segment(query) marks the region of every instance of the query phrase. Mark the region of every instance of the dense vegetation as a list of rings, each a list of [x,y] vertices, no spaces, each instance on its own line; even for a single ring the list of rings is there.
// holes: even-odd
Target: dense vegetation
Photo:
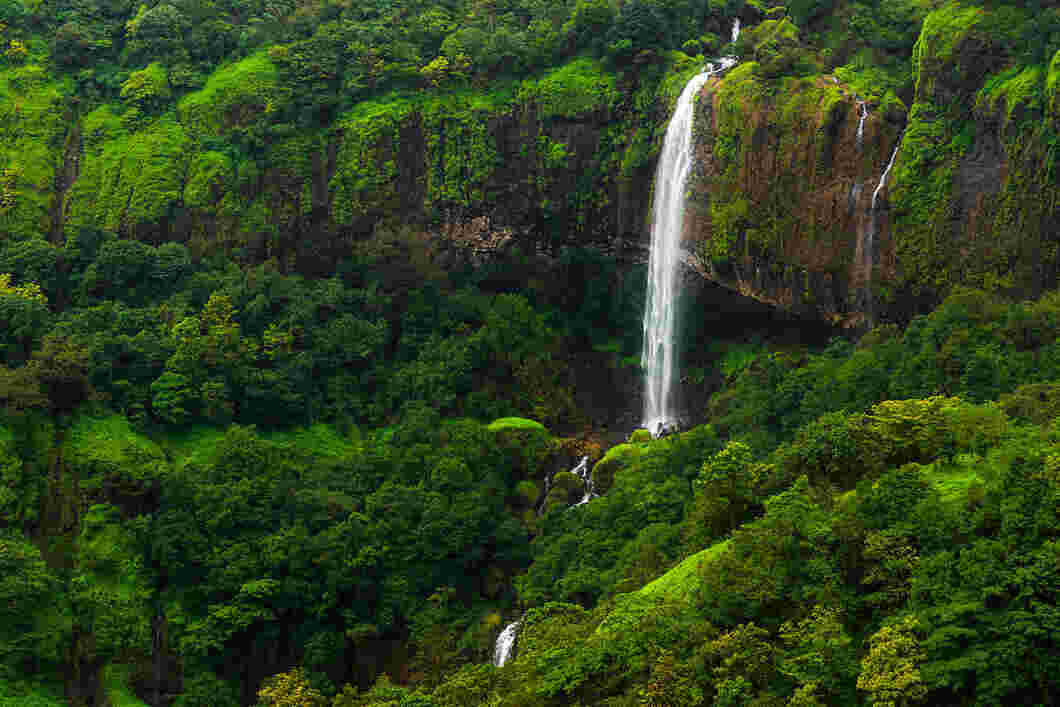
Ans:
[[[918,2],[629,0],[386,2],[0,0],[0,705],[133,707],[570,705],[1056,704],[1060,699],[1060,299],[1053,291],[1058,11],[1054,6]],[[753,205],[741,190],[760,100],[783,117],[772,126],[794,152],[799,130],[828,133],[846,85],[905,132],[895,178],[892,225],[899,275],[877,286],[880,303],[913,298],[866,335],[808,347],[767,331],[708,343],[717,316],[692,299],[684,314],[686,389],[714,390],[691,429],[662,439],[602,427],[620,417],[587,411],[637,403],[613,382],[636,375],[644,272],[609,242],[638,231],[667,112],[684,81],[721,50],[743,58],[726,81],[711,150],[723,166],[709,210],[718,234],[702,256],[721,269],[752,247],[779,257],[799,214],[788,190]],[[983,180],[961,165],[984,151],[985,124],[997,127],[1010,170],[998,201],[976,200],[978,239],[949,238],[965,200],[954,186]],[[499,670],[488,663],[500,627],[522,615],[516,658]],[[596,498],[573,509],[585,487],[568,469],[589,457]],[[735,47],[727,45],[734,18],[746,27]]]

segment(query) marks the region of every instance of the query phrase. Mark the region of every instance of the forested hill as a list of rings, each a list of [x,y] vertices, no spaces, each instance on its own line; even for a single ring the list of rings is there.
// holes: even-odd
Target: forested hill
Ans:
[[[1060,370],[1056,163],[1060,10],[1047,3],[887,1],[751,2],[485,0],[419,3],[0,0],[0,707],[344,707],[1060,704]],[[652,180],[668,117],[682,88],[714,56],[740,57],[696,97],[679,344],[685,430],[658,440],[635,428],[641,411],[640,353]],[[495,638],[516,619],[514,656],[502,667],[492,663]]]

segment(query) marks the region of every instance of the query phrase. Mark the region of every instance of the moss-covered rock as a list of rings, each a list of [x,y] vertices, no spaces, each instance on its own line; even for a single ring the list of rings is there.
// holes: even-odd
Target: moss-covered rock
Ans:
[[[989,291],[1021,292],[1030,296],[1054,282],[1058,253],[1056,234],[1057,182],[1057,125],[1047,117],[1054,103],[1056,81],[1053,68],[1016,61],[1001,28],[1034,22],[1025,10],[971,5],[953,2],[939,8],[927,16],[914,54],[916,94],[889,188],[894,255],[893,288],[899,293],[922,298],[941,298],[957,285],[969,285]]]
[[[653,438],[651,432],[646,429],[640,428],[633,431],[630,435],[627,441],[631,444],[641,444],[651,442]]]
[[[529,480],[523,480],[516,485],[515,492],[515,497],[521,508],[533,508],[536,504],[541,494],[541,490],[536,482]]]
[[[607,492],[613,484],[615,475],[619,470],[628,466],[641,455],[643,448],[638,444],[627,444],[615,445],[608,450],[604,457],[593,466],[592,475],[594,492],[602,494]]]
[[[169,215],[181,202],[184,191],[184,182],[192,157],[192,144],[175,114],[171,112],[158,118],[130,124],[126,119],[131,111],[120,114],[113,106],[103,105],[84,117],[82,128],[84,154],[79,175],[69,192],[67,224],[71,228],[88,227],[134,236],[152,231],[165,237],[170,227]]]
[[[585,492],[585,484],[577,475],[566,471],[561,471],[552,476],[549,491],[544,501],[543,512],[547,513],[558,508],[567,507],[581,500]]]
[[[863,320],[860,290],[870,278],[869,259],[862,254],[860,235],[867,228],[873,184],[887,163],[901,127],[885,121],[885,112],[870,104],[859,138],[860,112],[857,90],[833,76],[772,77],[754,61],[745,61],[705,86],[695,108],[697,168],[690,181],[691,201],[685,220],[697,244],[698,270],[706,277],[782,309],[852,326]],[[779,22],[770,31],[786,32]]]
[[[168,470],[169,466],[164,453],[158,445],[133,430],[124,415],[113,415],[104,417],[80,416],[68,432],[63,454],[65,463],[79,480],[80,487],[92,499],[106,502],[129,512],[145,512],[151,503],[149,496],[156,480]]]
[[[49,234],[57,171],[61,165],[64,141],[71,124],[63,83],[41,64],[29,63],[0,70],[0,232],[22,237]]]
[[[547,432],[545,426],[538,422],[530,419],[517,417],[507,417],[495,420],[488,425],[488,430],[492,432],[500,432],[510,430],[530,430],[534,431]]]

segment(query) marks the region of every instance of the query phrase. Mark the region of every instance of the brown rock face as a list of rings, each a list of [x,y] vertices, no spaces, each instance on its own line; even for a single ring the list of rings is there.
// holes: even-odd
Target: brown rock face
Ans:
[[[882,262],[889,260],[886,213],[871,214],[872,197],[897,142],[901,126],[889,123],[878,106],[867,104],[862,123],[862,104],[852,90],[827,77],[785,80],[779,87],[756,78],[754,64],[744,64],[705,86],[699,97],[695,126],[697,158],[685,235],[695,268],[708,278],[748,296],[798,314],[849,327],[862,327],[872,316],[872,284]]]

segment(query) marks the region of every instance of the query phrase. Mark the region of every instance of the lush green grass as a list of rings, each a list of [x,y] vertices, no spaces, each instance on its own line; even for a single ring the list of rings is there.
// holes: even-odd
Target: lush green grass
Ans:
[[[669,571],[637,591],[616,596],[612,609],[596,630],[596,634],[622,633],[635,627],[646,617],[658,611],[661,606],[686,606],[692,603],[700,586],[699,578],[702,565],[716,557],[729,545],[729,539],[717,543],[684,559]]]
[[[318,423],[307,427],[298,427],[280,430],[266,430],[261,433],[264,438],[276,443],[297,449],[314,456],[331,457],[346,457],[356,452],[358,442],[360,437],[359,432],[355,431],[352,438],[343,436],[334,426],[322,423]]]
[[[942,501],[948,504],[961,504],[967,499],[969,487],[983,483],[983,479],[977,470],[977,462],[982,463],[980,459],[967,455],[961,455],[955,465],[943,465],[939,462],[935,463],[925,475],[939,493]]]
[[[670,600],[691,600],[699,586],[699,579],[700,569],[703,563],[709,562],[724,550],[729,543],[729,539],[716,543],[686,558],[669,571],[640,589],[638,594],[645,597],[658,597]]]
[[[335,426],[319,423],[306,427],[293,427],[285,429],[258,429],[258,434],[266,440],[310,456],[340,458],[356,454],[360,440],[359,431],[354,431],[350,437],[344,436]],[[197,425],[181,430],[170,431],[158,440],[171,457],[175,468],[181,468],[189,464],[208,465],[215,455],[217,448],[225,438],[226,428],[208,425]]]
[[[494,432],[505,430],[531,430],[547,432],[547,428],[540,423],[526,418],[514,417],[507,417],[495,420],[488,425],[489,431]]]
[[[178,105],[181,121],[192,135],[199,137],[221,134],[263,120],[283,106],[291,91],[281,84],[278,69],[266,53],[261,52],[218,69],[209,78],[204,88],[183,98]]]
[[[190,463],[197,463],[205,465],[213,456],[217,446],[223,439],[225,434],[224,429],[218,426],[202,425],[197,425],[181,430],[171,431],[158,440],[166,449],[173,462],[175,468],[180,468]]]
[[[610,107],[618,98],[615,74],[606,70],[600,62],[594,59],[582,57],[545,73],[541,78],[524,81],[518,90],[518,99],[522,102],[534,102],[542,117],[574,117]]]
[[[89,481],[91,476],[106,474],[116,474],[133,479],[144,479],[156,477],[167,466],[164,453],[159,445],[134,430],[125,415],[115,414],[101,417],[86,415],[80,416],[69,431],[64,453],[67,462],[82,473],[82,481]]]

